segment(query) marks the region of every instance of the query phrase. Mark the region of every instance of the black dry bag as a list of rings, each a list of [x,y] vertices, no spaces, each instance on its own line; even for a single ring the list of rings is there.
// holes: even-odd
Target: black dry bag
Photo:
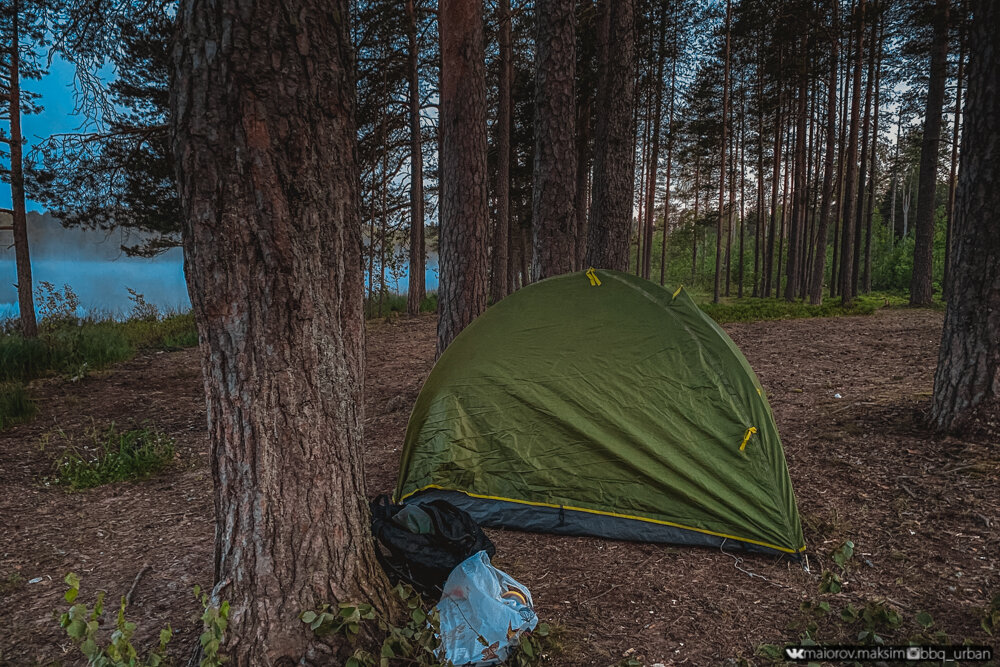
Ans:
[[[445,580],[458,564],[480,551],[485,551],[492,557],[495,553],[495,546],[471,516],[463,510],[443,500],[397,505],[392,503],[387,495],[380,495],[371,504],[372,528],[378,560],[392,583],[405,582],[430,601],[436,601],[440,598]]]

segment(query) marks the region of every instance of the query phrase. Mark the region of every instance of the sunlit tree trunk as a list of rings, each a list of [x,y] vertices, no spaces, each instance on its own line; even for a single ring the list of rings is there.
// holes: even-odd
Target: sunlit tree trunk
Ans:
[[[321,603],[369,601],[388,608],[388,584],[377,563],[371,541],[362,456],[364,332],[353,60],[346,0],[238,3],[234,0],[183,0],[177,11],[178,32],[170,90],[173,143],[184,222],[185,269],[201,345],[212,455],[216,528],[214,600],[230,602],[230,623],[224,651],[234,666],[342,664],[350,645],[336,637],[319,640],[298,616]]]

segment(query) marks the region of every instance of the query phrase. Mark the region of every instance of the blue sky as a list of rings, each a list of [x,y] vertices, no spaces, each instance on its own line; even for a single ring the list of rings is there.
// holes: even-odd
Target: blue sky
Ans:
[[[57,56],[54,60],[48,74],[39,81],[28,80],[21,82],[24,88],[43,95],[39,103],[44,107],[42,114],[22,116],[22,130],[27,141],[25,148],[26,153],[38,142],[54,133],[72,132],[80,126],[82,117],[74,115],[75,107],[73,89],[74,69],[72,65]],[[0,208],[10,208],[11,204],[10,190],[8,184],[0,184]],[[42,210],[41,205],[28,201],[28,210]]]

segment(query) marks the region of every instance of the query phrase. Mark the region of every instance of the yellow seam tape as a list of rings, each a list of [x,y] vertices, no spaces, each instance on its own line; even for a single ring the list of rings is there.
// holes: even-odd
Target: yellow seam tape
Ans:
[[[590,267],[585,274],[590,281],[591,286],[597,286],[601,285],[601,281],[597,276],[596,271],[594,267]]]
[[[683,287],[682,283],[673,294],[672,298],[675,299],[680,293]]]
[[[630,515],[571,506],[513,499],[487,495],[483,495],[455,489],[450,489],[434,484],[429,484],[404,495],[394,502],[400,502],[420,492],[432,489],[457,492],[470,497],[552,508],[583,512],[617,518],[628,519],[669,526],[729,539],[755,544],[787,553],[796,553],[805,551],[805,545],[796,550],[787,548],[748,538],[735,536],[667,521],[647,518]]]
[[[751,426],[747,430],[740,446],[739,450],[743,452],[752,434],[756,433],[757,431],[756,427]]]

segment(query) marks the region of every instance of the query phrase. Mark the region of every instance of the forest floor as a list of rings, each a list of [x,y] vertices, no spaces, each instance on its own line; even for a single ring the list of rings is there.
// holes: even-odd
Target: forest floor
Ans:
[[[986,435],[965,440],[932,436],[924,426],[943,314],[927,310],[885,309],[871,316],[760,322],[726,326],[765,386],[780,429],[808,545],[810,571],[784,558],[738,555],[716,550],[489,530],[497,546],[496,563],[530,588],[540,617],[557,628],[562,649],[552,656],[555,665],[612,665],[627,655],[651,664],[768,664],[775,645],[796,640],[808,629],[818,641],[856,641],[866,622],[841,620],[844,607],[872,609],[871,628],[891,643],[942,630],[951,642],[997,643],[979,627],[983,609],[1000,587],[1000,448]],[[146,354],[75,383],[53,377],[31,385],[40,407],[35,420],[0,433],[0,664],[79,664],[79,659],[54,617],[65,609],[63,576],[72,570],[82,577],[80,601],[92,602],[97,590],[107,591],[110,607],[136,583],[128,616],[140,626],[135,638],[148,643],[169,622],[177,633],[171,645],[180,653],[197,640],[199,608],[191,587],[212,585],[213,513],[203,390],[197,350]],[[366,436],[367,483],[370,494],[392,492],[409,409],[434,361],[434,316],[369,324]],[[70,493],[42,482],[66,441],[113,420],[118,426],[145,422],[177,439],[177,462],[153,478]],[[840,594],[818,593],[823,569],[838,571],[829,554],[847,539],[856,545]],[[829,602],[830,614],[802,609],[803,602]],[[923,632],[918,613],[930,613],[934,626]]]

